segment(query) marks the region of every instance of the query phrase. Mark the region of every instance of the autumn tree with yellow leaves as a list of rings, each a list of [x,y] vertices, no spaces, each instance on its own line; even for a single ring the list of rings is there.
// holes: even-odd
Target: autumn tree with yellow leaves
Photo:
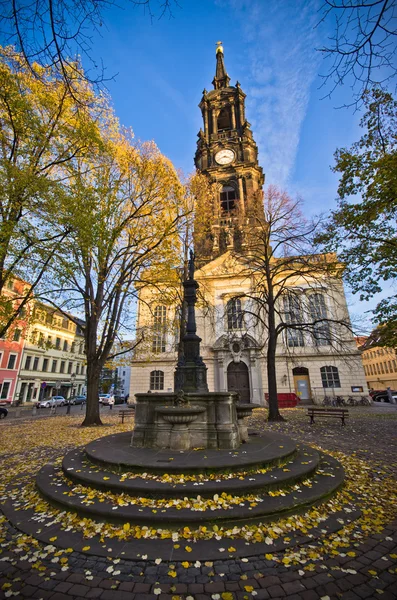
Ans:
[[[58,246],[63,244],[69,232],[68,226],[53,228],[61,199],[67,196],[67,181],[64,167],[68,162],[77,160],[101,144],[99,122],[102,109],[101,102],[86,83],[77,64],[73,69],[75,84],[86,101],[86,107],[78,106],[71,95],[67,85],[54,69],[41,67],[35,63],[27,67],[22,56],[15,53],[14,48],[0,48],[0,293],[0,336],[4,335],[20,315],[28,301],[32,298],[50,263]],[[11,297],[1,292],[16,277],[29,282],[24,292]]]
[[[83,425],[101,425],[98,400],[100,373],[106,362],[113,357],[112,351],[115,341],[119,341],[122,329],[128,325],[128,319],[140,285],[148,285],[148,273],[151,273],[151,283],[156,284],[157,277],[172,267],[179,250],[177,227],[184,214],[183,187],[172,164],[159,151],[154,143],[134,143],[130,132],[122,131],[109,105],[102,117],[102,147],[89,155],[68,162],[62,170],[68,183],[58,213],[59,224],[54,223],[54,228],[60,231],[67,229],[69,233],[63,244],[57,249],[49,273],[60,284],[58,290],[53,289],[48,295],[51,301],[65,312],[83,312],[87,370],[87,409]],[[123,347],[122,352],[129,352],[130,348]],[[52,283],[48,281],[49,291]]]

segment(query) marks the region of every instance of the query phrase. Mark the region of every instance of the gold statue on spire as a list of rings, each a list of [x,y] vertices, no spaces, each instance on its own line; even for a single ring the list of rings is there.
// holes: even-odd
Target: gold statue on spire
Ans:
[[[218,52],[222,53],[223,55],[223,48],[222,43],[223,42],[220,41],[216,42],[216,54],[218,54]]]

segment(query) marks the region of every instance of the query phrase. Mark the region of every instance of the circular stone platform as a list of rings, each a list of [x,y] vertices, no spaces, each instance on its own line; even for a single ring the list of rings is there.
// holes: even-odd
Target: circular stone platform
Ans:
[[[86,456],[93,462],[122,469],[174,473],[211,472],[230,470],[246,470],[261,466],[273,465],[292,455],[296,452],[296,443],[287,436],[273,432],[269,432],[262,436],[250,436],[249,443],[243,444],[236,450],[195,449],[187,451],[176,451],[147,448],[137,448],[130,446],[131,434],[130,432],[103,437],[88,444],[85,449]]]
[[[285,517],[310,510],[315,505],[322,504],[340,488],[344,480],[344,471],[339,462],[332,457],[303,444],[298,445],[287,436],[268,431],[264,436],[254,435],[237,450],[208,450],[176,451],[132,448],[129,444],[131,433],[106,436],[67,453],[62,464],[48,464],[42,467],[36,477],[36,488],[53,509],[37,501],[37,508],[32,507],[32,497],[20,495],[17,504],[6,502],[4,512],[14,525],[44,542],[79,549],[101,556],[107,547],[100,533],[103,526],[112,528],[121,539],[112,539],[111,547],[128,558],[138,558],[141,554],[171,560],[213,559],[227,548],[236,556],[246,556],[277,549],[282,550],[292,545],[308,543],[322,533],[337,531],[341,526],[340,514],[332,506],[324,513],[316,507],[314,518],[305,535],[296,537],[292,532],[276,543],[268,537],[269,523],[281,523]],[[239,539],[234,532],[255,526],[255,540]],[[187,544],[175,544],[175,539],[186,539],[187,531],[195,550]],[[87,526],[91,531],[90,544],[83,543]],[[149,530],[154,538],[144,539]],[[353,521],[359,514],[354,512],[350,517]]]

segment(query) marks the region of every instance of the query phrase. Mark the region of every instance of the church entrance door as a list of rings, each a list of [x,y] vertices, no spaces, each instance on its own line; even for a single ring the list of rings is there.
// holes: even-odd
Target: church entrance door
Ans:
[[[250,403],[250,392],[249,375],[248,368],[244,362],[235,363],[233,362],[228,365],[227,372],[227,381],[228,391],[234,391],[240,393],[240,403]]]

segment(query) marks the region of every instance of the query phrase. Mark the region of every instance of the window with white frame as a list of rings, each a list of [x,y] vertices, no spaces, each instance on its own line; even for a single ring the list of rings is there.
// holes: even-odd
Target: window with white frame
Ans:
[[[285,324],[289,326],[286,331],[286,339],[288,347],[304,347],[304,340],[303,331],[299,329],[294,329],[294,326],[299,326],[302,322],[302,313],[300,301],[296,295],[289,293],[283,297],[283,311]]]
[[[9,369],[14,369],[16,366],[17,358],[17,354],[9,354],[8,362],[7,367]]]
[[[0,399],[4,400],[7,399],[11,384],[11,381],[5,381],[1,384],[0,385]]]
[[[163,390],[164,388],[164,372],[160,370],[155,370],[150,372],[150,390]]]
[[[339,373],[337,367],[333,366],[323,366],[320,370],[323,388],[341,388]]]
[[[165,352],[166,348],[166,306],[160,305],[155,308],[153,315],[153,328],[152,353],[160,353]]]
[[[331,335],[329,322],[327,320],[327,310],[324,295],[320,293],[315,293],[309,295],[309,309],[313,327],[313,336],[314,344],[317,346],[329,345],[331,342]]]
[[[243,317],[242,306],[240,298],[231,298],[227,303],[226,309],[227,319],[227,328],[230,332],[230,330],[241,329],[243,325]]]

